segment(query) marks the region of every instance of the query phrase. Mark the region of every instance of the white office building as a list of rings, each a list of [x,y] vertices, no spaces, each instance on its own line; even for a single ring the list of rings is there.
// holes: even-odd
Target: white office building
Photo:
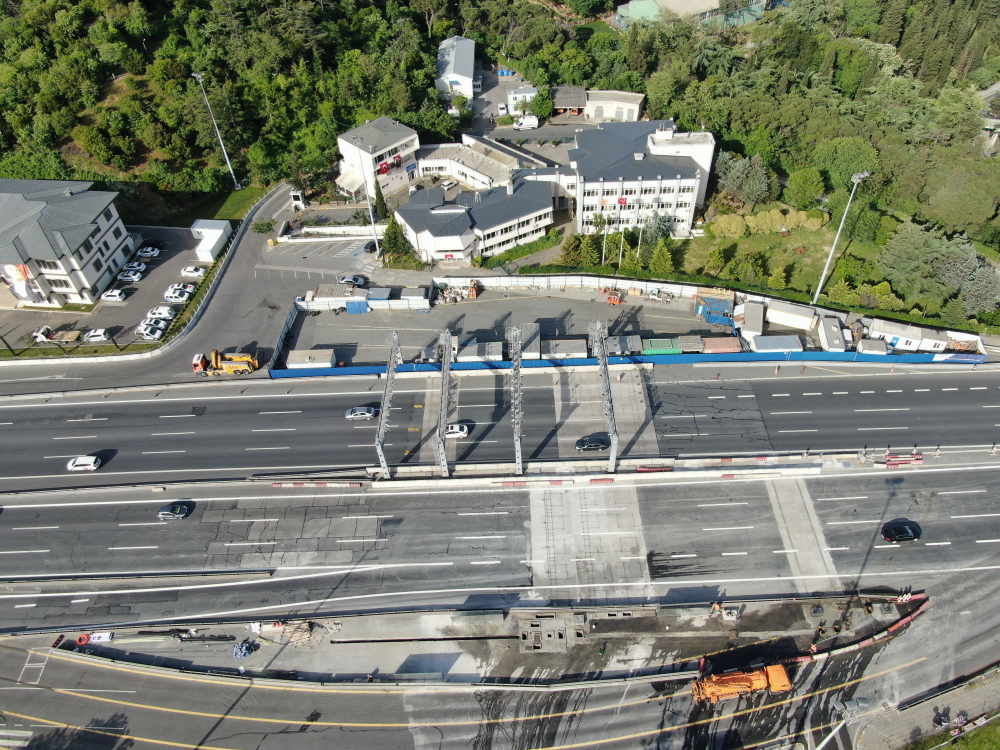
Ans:
[[[584,111],[585,118],[591,120],[599,122],[611,121],[624,122],[635,122],[640,118],[645,97],[645,94],[612,90],[587,90],[586,95],[586,103]]]
[[[450,99],[457,94],[461,94],[471,101],[476,93],[481,90],[481,77],[477,77],[475,62],[475,41],[459,36],[453,36],[440,42],[437,60],[437,77],[435,81],[435,87]]]
[[[363,198],[367,193],[374,197],[376,179],[380,185],[383,195],[389,195],[407,187],[410,182],[418,179],[416,153],[420,146],[416,131],[389,118],[382,116],[338,136],[338,145],[342,158],[340,162],[340,175],[336,181],[338,191],[356,200]]]
[[[507,95],[507,103],[509,114],[515,116],[523,112],[530,113],[527,106],[538,92],[537,88],[532,86],[522,85],[522,86],[508,90]],[[524,101],[524,109],[519,105]]]
[[[127,232],[114,205],[117,192],[91,191],[92,182],[72,181],[2,179],[0,183],[0,278],[13,298],[29,305],[60,307],[67,303],[91,304],[111,284],[118,269],[134,251],[138,237]]]

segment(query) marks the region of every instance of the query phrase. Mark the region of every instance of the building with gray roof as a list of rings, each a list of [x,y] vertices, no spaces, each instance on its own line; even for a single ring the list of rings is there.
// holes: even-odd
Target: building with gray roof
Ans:
[[[417,178],[416,153],[420,145],[416,131],[388,117],[383,116],[347,131],[338,137],[338,145],[342,158],[340,164],[340,175],[336,181],[339,191],[355,199],[375,194],[375,181],[378,181],[384,196],[400,191]]]
[[[114,204],[117,192],[91,191],[92,182],[77,181],[0,179],[0,278],[14,297],[33,305],[59,307],[68,302],[90,304],[112,282],[115,272],[134,250],[137,238],[125,230]]]
[[[408,204],[399,206],[395,211],[396,218],[414,249],[427,262],[457,259],[470,260],[480,255],[494,255],[516,246],[539,239],[553,220],[552,185],[538,181],[516,180],[510,184],[476,193],[461,192],[452,203],[446,202],[443,188],[420,189],[411,196]]]
[[[435,81],[435,87],[450,98],[459,93],[471,101],[476,92],[474,84],[476,77],[475,52],[475,42],[471,39],[458,36],[454,36],[440,42],[437,58],[437,77]]]
[[[551,89],[554,110],[559,113],[581,114],[585,108],[587,103],[587,92],[584,86],[556,86]]]

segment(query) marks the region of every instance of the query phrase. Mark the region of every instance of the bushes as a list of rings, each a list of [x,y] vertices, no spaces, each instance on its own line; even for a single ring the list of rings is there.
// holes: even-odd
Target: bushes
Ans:
[[[828,215],[819,210],[801,211],[777,209],[744,216],[729,214],[720,216],[710,225],[713,236],[724,239],[744,237],[748,234],[766,234],[795,229],[800,227],[814,231],[820,229],[829,219]]]
[[[498,255],[483,259],[482,268],[496,268],[502,263],[506,263],[535,253],[560,243],[560,237],[557,230],[553,228],[544,236],[532,242],[514,247]]]
[[[712,223],[712,231],[715,237],[724,239],[731,238],[738,238],[746,236],[749,230],[748,224],[744,217],[734,214],[730,214],[721,216]]]

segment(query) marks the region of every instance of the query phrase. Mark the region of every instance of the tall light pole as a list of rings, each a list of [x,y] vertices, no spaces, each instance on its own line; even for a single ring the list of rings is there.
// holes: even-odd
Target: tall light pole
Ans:
[[[813,305],[817,304],[818,298],[820,294],[840,237],[849,212],[852,200],[859,185],[863,180],[870,176],[869,172],[852,174],[853,187],[833,244],[814,295],[812,302]]]
[[[198,82],[201,89],[218,139],[228,168],[230,172],[234,185],[235,190],[240,190],[241,186],[236,177],[223,142],[223,140],[211,107],[206,91],[203,84],[204,73],[192,73],[192,75]]]
[[[381,249],[375,227],[374,216],[371,201],[371,195],[368,187],[367,172],[364,165],[362,165],[362,174],[365,190],[367,206],[371,224],[373,239],[375,243],[376,253],[376,258],[380,258],[381,254]],[[357,148],[361,149],[362,139],[358,136],[352,136],[352,140]],[[369,154],[373,157],[373,146],[369,146]],[[387,222],[388,217],[379,217]],[[377,175],[373,179],[378,180]],[[372,164],[374,169],[374,158]]]

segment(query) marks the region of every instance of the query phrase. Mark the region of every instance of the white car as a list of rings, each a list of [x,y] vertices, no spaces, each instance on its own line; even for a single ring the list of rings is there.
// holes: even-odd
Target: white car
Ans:
[[[94,329],[89,331],[83,336],[84,342],[94,343],[108,341],[110,337],[109,332],[105,329]]]
[[[125,271],[118,274],[117,278],[119,281],[130,282],[136,282],[142,279],[142,273],[135,271]]]
[[[448,180],[443,182],[441,186],[445,191],[452,189],[458,185],[457,181],[453,180]]]
[[[196,288],[193,284],[173,284],[169,286],[167,291],[176,291],[189,293],[189,294],[194,292]]]
[[[162,331],[166,331],[171,324],[170,321],[157,318],[146,318],[140,323],[138,327],[154,329]]]
[[[72,471],[96,471],[101,464],[101,460],[96,456],[87,455],[73,458],[67,463],[67,470]]]
[[[146,264],[138,261],[132,261],[125,264],[122,269],[124,271],[131,271],[142,272],[146,270]]]
[[[203,267],[192,266],[190,267],[184,267],[179,274],[183,277],[194,278],[201,278],[207,273],[207,269]]]
[[[339,283],[341,284],[359,287],[364,287],[368,281],[365,277],[357,275],[346,275],[339,278]]]
[[[506,104],[498,104],[498,115],[502,117],[508,115],[508,108]]]
[[[145,258],[156,258],[160,254],[160,250],[154,247],[141,247],[137,252],[138,257]]]
[[[364,420],[368,421],[375,417],[376,412],[373,407],[364,406],[362,407],[356,407],[349,409],[345,412],[345,418],[349,421]]]
[[[140,325],[135,329],[136,337],[149,341],[157,341],[163,337],[163,331],[158,329]]]
[[[537,129],[539,126],[538,118],[534,116],[524,116],[515,122],[513,126],[514,130],[524,130]]]
[[[467,437],[469,433],[469,428],[467,424],[453,423],[446,426],[445,439],[458,439]]]
[[[125,294],[123,290],[119,289],[116,289],[107,291],[100,296],[103,301],[116,302],[121,302],[125,300]]]
[[[183,303],[188,301],[191,295],[187,292],[175,290],[167,290],[164,295],[165,302],[174,303]]]
[[[147,318],[171,320],[176,317],[176,312],[172,307],[166,306],[159,306],[152,309],[147,312]]]

